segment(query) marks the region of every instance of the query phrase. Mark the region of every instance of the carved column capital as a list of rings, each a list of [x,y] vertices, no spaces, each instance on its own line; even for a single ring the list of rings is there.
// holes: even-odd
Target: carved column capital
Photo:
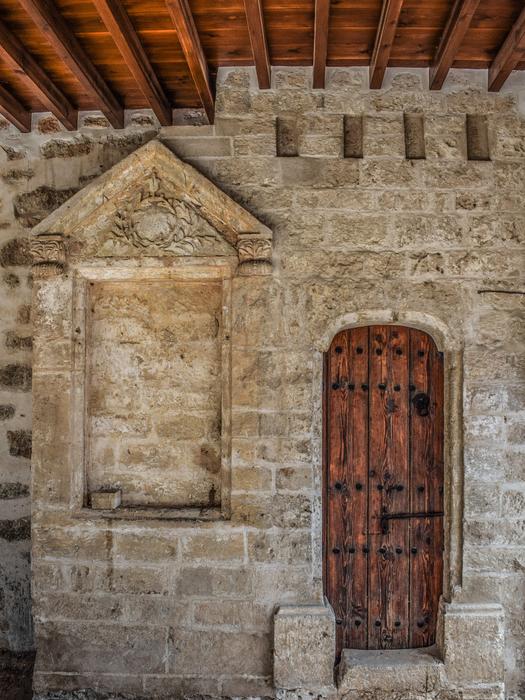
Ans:
[[[270,274],[272,269],[272,240],[271,235],[259,233],[240,233],[238,238],[237,249],[239,260],[239,267],[238,272],[242,275],[261,275]]]
[[[48,233],[41,234],[31,240],[32,270],[34,279],[45,279],[60,275],[64,272],[66,264],[66,247],[64,237],[60,234],[54,234]]]

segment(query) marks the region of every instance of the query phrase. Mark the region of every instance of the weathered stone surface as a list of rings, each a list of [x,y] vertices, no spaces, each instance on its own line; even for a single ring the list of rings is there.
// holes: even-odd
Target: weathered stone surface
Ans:
[[[16,431],[7,431],[7,438],[9,446],[9,454],[16,457],[23,457],[29,459],[31,458],[31,452],[32,438],[31,431],[23,430],[18,430]]]
[[[10,350],[32,350],[32,336],[22,336],[12,331],[6,333],[5,343],[6,347]]]
[[[28,227],[32,227],[43,219],[52,211],[62,204],[76,192],[76,188],[58,189],[47,186],[41,186],[33,191],[25,192],[16,196],[14,202],[14,214],[22,226]]]
[[[91,290],[92,315],[90,321],[93,344],[89,357],[91,381],[89,415],[92,436],[91,447],[93,458],[87,477],[89,490],[93,493],[108,485],[121,489],[123,505],[216,506],[220,501],[220,438],[221,402],[220,359],[221,283],[159,283],[145,286],[121,283],[97,284]],[[165,373],[166,366],[177,368],[170,378]]]
[[[15,238],[17,239],[12,239],[3,244],[0,250],[0,265],[4,267],[11,266],[25,266],[30,265],[29,240],[25,238]]]
[[[69,264],[55,281],[35,279],[35,345],[33,491],[35,534],[33,564],[36,615],[57,625],[57,647],[51,646],[35,679],[37,693],[97,693],[112,697],[256,697],[274,694],[268,620],[276,605],[321,600],[320,495],[321,355],[331,334],[350,323],[406,322],[442,336],[446,364],[463,364],[464,430],[464,474],[453,483],[452,501],[462,508],[463,526],[453,530],[463,557],[463,587],[452,589],[452,598],[471,604],[500,603],[505,607],[505,645],[500,653],[501,627],[488,616],[465,616],[449,624],[451,676],[425,691],[408,691],[400,671],[397,691],[366,688],[362,669],[363,688],[347,690],[346,700],[502,700],[502,653],[508,699],[522,694],[525,645],[520,605],[525,561],[523,442],[523,280],[525,123],[513,94],[489,95],[481,87],[471,91],[460,71],[451,71],[448,89],[427,92],[424,71],[388,70],[383,91],[368,91],[366,68],[328,68],[326,90],[311,91],[311,69],[274,70],[272,90],[258,91],[252,69],[220,70],[215,126],[202,126],[202,111],[175,111],[175,126],[161,128],[149,110],[128,111],[125,130],[113,132],[100,112],[81,115],[81,132],[61,133],[54,117],[43,116],[32,134],[23,136],[5,128],[0,135],[0,375],[2,435],[1,521],[6,523],[0,543],[0,646],[31,646],[27,486],[30,479],[27,442],[13,441],[20,456],[11,455],[7,433],[30,431],[30,261],[23,229],[39,222],[83,186],[84,193],[50,223],[66,222]],[[127,212],[128,196],[151,211],[150,183],[138,151],[128,165],[122,158],[156,135],[249,211],[243,222],[264,222],[274,233],[274,265],[271,276],[233,279],[231,309],[216,297],[208,320],[179,306],[180,278],[195,261],[192,255],[150,255],[146,246],[107,246],[89,273],[111,276],[119,269],[139,279],[140,295],[145,295],[155,268],[175,283],[173,295],[155,288],[130,322],[124,307],[98,299],[94,312],[114,346],[95,351],[94,384],[89,400],[97,411],[91,459],[100,471],[98,487],[109,487],[103,468],[111,464],[111,481],[124,480],[128,490],[145,499],[162,496],[166,505],[187,487],[214,506],[214,520],[154,520],[145,512],[126,520],[117,513],[69,517],[78,495],[68,459],[82,454],[82,428],[71,424],[84,337],[76,322],[85,311],[70,295],[76,265],[98,250],[116,211]],[[468,161],[466,112],[487,120],[491,162]],[[232,474],[226,478],[225,512],[217,513],[224,491],[209,492],[230,450],[218,445],[217,435],[231,426],[218,407],[232,402]],[[424,120],[426,160],[407,160],[403,112]],[[190,216],[188,228],[210,236],[222,220],[226,234],[233,210],[217,192],[204,226]],[[218,326],[232,316],[232,385],[218,396],[230,360],[212,332],[220,308]],[[295,157],[276,157],[276,118],[290,117]],[[364,152],[344,153],[344,117],[364,124]],[[294,688],[277,694],[291,699],[333,696],[335,689]],[[178,191],[193,206],[204,186],[183,187],[182,166]],[[155,215],[137,227],[146,235],[167,219]],[[215,241],[198,259],[200,275],[216,251]],[[128,194],[114,198],[120,180],[108,171],[116,163]],[[237,260],[233,236],[220,253]],[[210,414],[195,407],[203,396],[214,408]],[[194,477],[184,485],[178,476],[196,467]],[[464,350],[463,360],[447,355],[451,347]],[[78,246],[75,225],[84,232],[85,247]],[[95,184],[100,172],[107,173],[103,191]],[[145,339],[144,328],[157,323],[157,331]],[[192,353],[182,346],[182,336],[192,339]],[[75,391],[67,374],[75,367]]]
[[[0,520],[0,538],[9,542],[29,539],[30,535],[30,522],[29,518],[22,518],[15,520]]]
[[[333,669],[335,657],[335,619],[331,607],[321,606],[281,606],[274,617],[274,681],[277,689],[304,689],[315,691],[333,686]]]
[[[437,656],[434,650],[421,649],[405,650],[353,650],[347,649],[343,653],[338,673],[338,691],[346,698],[348,693],[365,692],[382,695],[401,693],[405,696],[426,698],[428,693],[436,690],[443,672],[443,663]]]
[[[503,610],[500,605],[484,606],[453,604],[446,607],[444,619],[444,656],[447,678],[454,685],[480,683],[502,683],[504,673],[504,643]]]
[[[31,383],[32,371],[30,366],[21,364],[8,364],[0,367],[0,388],[7,388],[13,390],[29,391],[31,387]]]
[[[11,419],[15,414],[15,406],[11,404],[2,404],[0,407],[0,420],[5,421]]]

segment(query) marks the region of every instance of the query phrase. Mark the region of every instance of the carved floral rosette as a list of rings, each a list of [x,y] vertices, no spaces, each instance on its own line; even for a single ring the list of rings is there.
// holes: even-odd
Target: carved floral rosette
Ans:
[[[263,275],[271,273],[272,265],[272,241],[269,235],[258,233],[240,233],[237,245],[237,249],[239,260],[239,274],[246,275]]]
[[[44,279],[57,276],[63,273],[66,265],[66,246],[63,236],[59,234],[41,234],[32,240],[31,245],[32,267],[33,277],[36,279]]]

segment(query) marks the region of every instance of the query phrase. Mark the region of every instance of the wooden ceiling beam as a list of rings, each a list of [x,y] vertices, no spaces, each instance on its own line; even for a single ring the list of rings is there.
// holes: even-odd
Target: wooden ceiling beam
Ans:
[[[488,78],[488,89],[491,91],[498,91],[503,85],[510,74],[516,67],[519,62],[525,58],[525,6],[520,14],[499,50],[489,69]]]
[[[124,120],[123,109],[116,98],[91,61],[64,19],[58,11],[51,0],[19,0],[21,5],[61,59],[103,112],[114,128],[122,128]]]
[[[431,90],[436,90],[441,88],[453,63],[459,49],[479,4],[480,0],[456,0],[452,8],[430,69],[429,76],[429,86]]]
[[[176,29],[179,41],[203,107],[211,124],[214,120],[215,102],[210,80],[208,67],[192,14],[188,4],[188,0],[164,0]]]
[[[401,11],[403,0],[383,0],[382,10],[376,36],[369,69],[369,82],[370,88],[375,89],[381,88],[393,45]]]
[[[67,129],[73,130],[77,129],[78,112],[53,82],[10,29],[0,20],[0,56],[16,73],[18,78],[24,82],[43,105],[58,118]]]
[[[0,85],[0,113],[2,115],[22,132],[30,132],[31,128],[31,114],[12,94],[12,93]]]
[[[162,125],[167,126],[172,124],[172,112],[169,102],[128,15],[122,4],[121,0],[93,0],[93,3],[123,58],[125,63],[150,106]]]
[[[330,6],[330,0],[315,0],[314,40],[313,55],[313,88],[322,90],[325,86],[325,79],[328,48],[328,37]]]
[[[271,68],[263,15],[262,0],[244,0],[245,12],[252,51],[260,89],[269,89],[271,84]]]

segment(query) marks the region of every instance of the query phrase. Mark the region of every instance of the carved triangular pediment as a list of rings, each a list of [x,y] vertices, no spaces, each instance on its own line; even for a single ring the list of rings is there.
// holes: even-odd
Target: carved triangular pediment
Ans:
[[[191,166],[182,161],[158,141],[153,141],[141,148],[85,187],[33,229],[33,254],[37,273],[52,274],[56,269],[57,247],[62,246],[61,258],[74,262],[110,258],[184,256],[237,256],[246,273],[265,273],[271,268],[271,231]]]

